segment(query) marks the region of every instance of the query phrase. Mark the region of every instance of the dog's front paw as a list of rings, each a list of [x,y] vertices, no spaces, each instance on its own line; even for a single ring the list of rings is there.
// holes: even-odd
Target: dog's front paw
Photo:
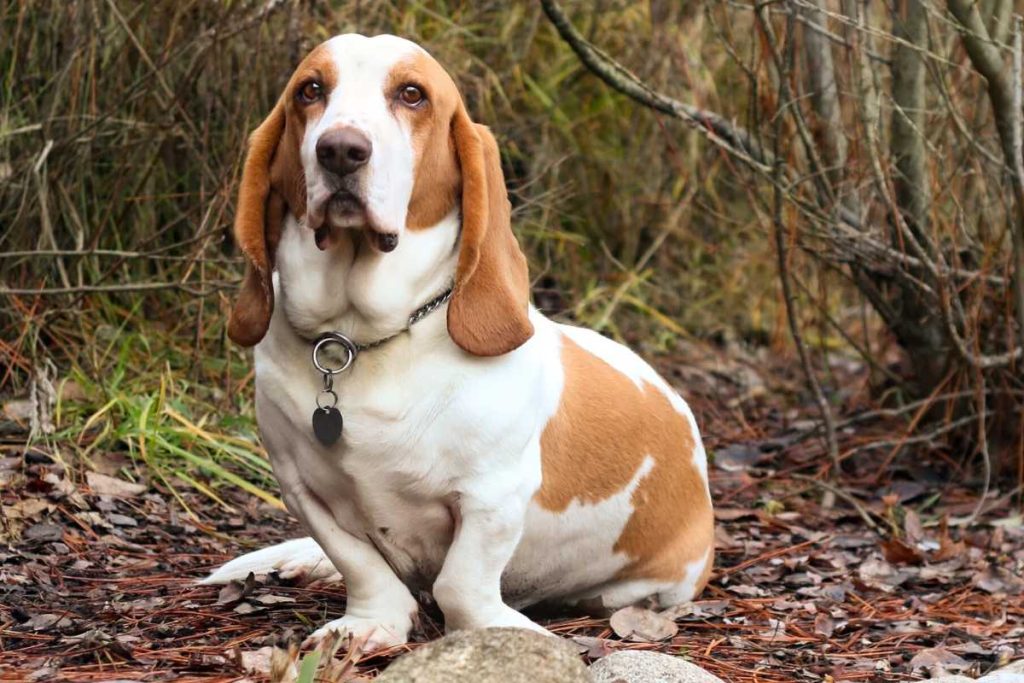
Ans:
[[[554,634],[511,607],[504,606],[491,614],[483,615],[479,618],[467,619],[450,619],[446,614],[446,630],[450,631],[468,629],[495,628],[504,627],[519,628],[532,630],[545,635],[554,636]]]
[[[375,619],[347,615],[328,623],[311,634],[304,643],[304,647],[315,647],[331,634],[340,639],[341,649],[356,648],[365,653],[381,650],[407,643],[412,624],[411,618],[399,619]]]

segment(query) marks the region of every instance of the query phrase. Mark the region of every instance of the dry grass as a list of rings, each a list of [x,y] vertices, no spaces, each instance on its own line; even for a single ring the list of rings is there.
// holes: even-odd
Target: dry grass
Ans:
[[[222,466],[269,492],[250,418],[250,367],[244,354],[226,342],[223,320],[241,268],[228,232],[245,137],[269,108],[297,60],[311,47],[336,32],[397,33],[424,44],[454,73],[476,118],[497,131],[514,203],[516,228],[530,256],[536,302],[546,310],[626,339],[646,353],[671,350],[681,336],[792,353],[774,260],[769,186],[681,122],[656,115],[594,79],[554,31],[537,4],[492,1],[375,3],[292,0],[126,2],[122,0],[19,0],[0,7],[0,303],[0,394],[21,394],[50,363],[87,393],[89,403],[60,417],[55,435],[70,457],[108,449],[129,451],[168,480],[194,485],[198,472],[223,480]],[[703,3],[567,2],[573,21],[587,38],[621,60],[652,88],[723,115],[771,140],[779,81],[765,45],[765,33],[749,6],[711,0]],[[978,78],[968,69],[948,16],[936,9],[930,64],[939,83],[929,124],[936,243],[948,246],[955,264],[984,274],[961,287],[971,340],[983,351],[1013,336],[1003,292],[984,277],[1008,277],[1004,227],[1010,199],[1001,191],[991,121]],[[890,336],[832,251],[824,209],[807,210],[809,170],[783,213],[793,250],[790,259],[799,323],[832,404],[845,399],[828,366],[867,350],[876,366],[874,385],[900,395],[901,365]],[[868,191],[872,173],[860,136],[853,59],[843,47],[849,25],[833,12],[827,22],[833,35],[852,159],[839,191],[864,198],[864,218],[884,225],[885,202]],[[880,87],[888,84],[884,62],[894,45],[884,8],[875,8],[869,46]],[[785,156],[798,170],[808,163],[789,118],[781,126]],[[940,390],[962,392],[976,379],[959,374]],[[768,20],[782,35],[787,19],[781,9]],[[231,436],[244,440],[235,453],[221,446]],[[1004,372],[995,385],[1020,392]],[[881,118],[891,117],[891,101],[882,98]],[[1017,415],[1015,398],[1001,414]],[[1010,442],[1007,462],[1021,458]]]
[[[263,489],[270,484],[245,455],[259,452],[250,422],[249,369],[245,355],[226,341],[223,320],[242,267],[228,233],[245,138],[273,102],[296,61],[316,43],[338,32],[395,32],[425,44],[455,75],[476,117],[498,133],[514,198],[517,230],[530,254],[537,301],[553,312],[661,347],[682,333],[729,338],[775,327],[777,319],[769,246],[720,159],[680,125],[658,119],[590,78],[535,6],[494,2],[413,3],[181,2],[126,3],[113,0],[7,3],[2,11],[0,138],[0,347],[3,369],[0,392],[19,395],[49,361],[87,393],[91,401],[60,416],[55,435],[71,458],[107,449],[127,450],[169,482],[193,483],[225,466]],[[734,65],[704,40],[708,30],[701,14],[673,8],[654,22],[647,7],[616,1],[579,15],[589,34],[620,54],[635,55],[642,76],[714,104]],[[238,434],[247,441],[240,455],[217,445]]]

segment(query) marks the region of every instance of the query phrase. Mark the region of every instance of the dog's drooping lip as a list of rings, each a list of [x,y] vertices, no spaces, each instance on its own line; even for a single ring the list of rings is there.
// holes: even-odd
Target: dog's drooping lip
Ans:
[[[372,247],[382,253],[392,252],[398,245],[398,233],[378,229],[370,213],[366,210],[364,202],[352,192],[342,189],[329,196],[308,218],[308,226],[313,229],[316,246],[323,252],[338,244],[341,229],[362,229]]]

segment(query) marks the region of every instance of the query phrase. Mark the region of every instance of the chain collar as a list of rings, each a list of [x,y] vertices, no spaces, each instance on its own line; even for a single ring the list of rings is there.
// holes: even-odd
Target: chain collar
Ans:
[[[358,344],[339,332],[329,332],[319,336],[314,343],[312,351],[312,362],[316,370],[321,373],[323,387],[316,397],[316,407],[312,416],[312,430],[315,437],[323,446],[330,447],[341,437],[344,421],[341,413],[337,406],[339,398],[333,387],[334,376],[343,372],[351,367],[359,352],[376,348],[405,332],[412,326],[449,301],[454,286],[450,285],[447,289],[414,311],[408,318],[405,328],[385,338],[364,344]],[[331,344],[340,344],[348,354],[343,364],[337,367],[332,367],[322,364],[319,357],[321,350]]]
[[[345,371],[351,366],[359,353],[377,348],[406,332],[415,324],[426,317],[449,301],[452,295],[453,287],[449,286],[442,292],[411,313],[404,328],[396,333],[374,341],[360,344],[353,341],[345,335],[339,332],[326,332],[317,337],[313,343],[312,359],[314,367],[325,376],[325,389],[327,385],[327,378]],[[322,364],[319,355],[323,348],[332,344],[339,344],[347,351],[347,358],[341,367],[331,368]]]

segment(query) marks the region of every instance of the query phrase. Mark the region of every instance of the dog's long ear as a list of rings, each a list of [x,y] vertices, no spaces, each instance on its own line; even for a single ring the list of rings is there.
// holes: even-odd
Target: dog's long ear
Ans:
[[[462,227],[460,249],[453,292],[447,314],[448,331],[455,343],[467,352],[480,356],[497,356],[518,348],[533,335],[533,327],[528,317],[529,285],[526,259],[511,229],[509,204],[496,141],[487,128],[473,123],[460,102],[453,121],[452,132],[462,174]]]
[[[274,304],[274,296],[272,280],[273,255],[287,210],[285,197],[272,188],[281,163],[275,156],[285,131],[286,119],[283,97],[269,115],[251,135],[238,195],[234,229],[235,239],[246,260],[245,275],[229,318],[227,331],[230,339],[243,346],[253,346],[262,339],[268,328]]]

